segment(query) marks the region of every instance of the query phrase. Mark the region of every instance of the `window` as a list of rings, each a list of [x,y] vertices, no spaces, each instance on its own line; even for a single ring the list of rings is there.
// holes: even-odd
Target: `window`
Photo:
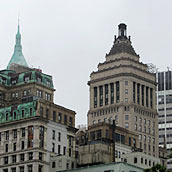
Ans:
[[[69,149],[69,156],[70,158],[72,156],[72,152],[70,147]]]
[[[98,107],[97,106],[97,87],[94,87],[94,108]]]
[[[120,99],[120,84],[118,80],[116,83],[116,103],[119,103]]]
[[[52,130],[52,139],[55,140],[55,130]]]
[[[22,135],[22,137],[25,137],[25,128],[23,128],[21,129]]]
[[[32,116],[33,110],[33,108],[30,108],[30,109],[29,113],[30,111],[30,116]]]
[[[56,111],[53,111],[53,121],[56,121]]]
[[[110,94],[111,100],[110,99],[112,105],[113,103],[114,105],[114,84],[112,82],[110,85],[111,96]]]
[[[15,140],[17,137],[17,129],[16,129],[14,130],[13,131],[13,136]]]
[[[20,172],[24,172],[24,166],[20,167],[18,168],[20,168]]]
[[[28,165],[28,172],[33,172],[32,169],[32,165]]]
[[[51,94],[47,93],[45,94],[45,98],[47,101],[51,101]]]
[[[42,172],[43,167],[44,166],[40,165],[38,167],[38,172]]]
[[[13,167],[11,170],[11,172],[16,172],[16,167]]]
[[[134,163],[137,163],[137,157],[134,157]]]
[[[22,141],[21,144],[21,149],[23,150],[25,147],[25,141]]]
[[[125,102],[128,102],[128,98],[125,98]]]
[[[44,117],[43,116],[43,107],[40,107],[40,116]]]
[[[41,160],[42,162],[43,158],[43,153],[39,152],[39,160]]]
[[[56,166],[56,164],[54,160],[52,163],[52,168],[55,168]]]
[[[7,156],[5,157],[4,158],[4,164],[8,164],[8,156]]]
[[[142,121],[142,118],[139,118],[139,122],[141,125]]]
[[[62,114],[60,112],[58,115],[58,120],[60,124],[62,120]]]
[[[33,136],[34,130],[33,126],[29,126],[28,129],[28,148],[32,148],[33,146]]]
[[[105,105],[108,105],[109,97],[109,93],[108,84],[105,84]]]
[[[8,169],[3,169],[3,172],[8,172]]]
[[[39,137],[40,142],[39,147],[42,148],[44,147],[44,126],[40,126],[40,130]]]
[[[55,152],[55,143],[52,143],[52,152]]]
[[[137,124],[135,124],[135,130],[137,130]]]
[[[135,116],[135,122],[137,122],[137,116]]]
[[[37,91],[37,96],[40,98],[42,98],[42,91],[38,90]]]
[[[139,131],[142,132],[142,127],[143,126],[139,125]]]
[[[144,142],[146,142],[146,135],[144,135]]]
[[[67,125],[67,115],[64,115],[64,124]]]
[[[63,150],[63,155],[66,155],[66,147],[64,145]]]
[[[12,155],[12,163],[16,163],[16,155]]]
[[[99,106],[103,106],[103,86],[99,86]]]
[[[61,141],[61,134],[62,133],[58,132],[58,141]]]
[[[58,145],[58,152],[59,156],[61,152],[61,147],[62,146]]]
[[[125,124],[125,128],[129,128],[129,125],[127,121]]]
[[[15,110],[13,113],[13,117],[15,120],[17,116],[17,112]]]
[[[46,108],[46,116],[47,120],[49,116],[49,110],[50,109]]]
[[[107,118],[104,118],[104,122],[107,123]]]
[[[125,94],[128,94],[128,89],[125,89]]]
[[[24,154],[20,154],[20,160],[23,161],[24,161],[25,157],[24,158]]]
[[[22,117],[26,116],[25,115],[25,112],[23,108],[22,113]]]
[[[33,160],[33,152],[29,152],[28,156],[30,157],[27,159],[32,160]]]
[[[125,86],[128,86],[128,81],[125,81]]]
[[[141,164],[143,164],[143,158],[141,158]]]
[[[5,144],[5,152],[8,152],[8,144]]]
[[[6,131],[5,135],[6,133],[6,140],[9,140],[9,131]]]
[[[125,115],[125,120],[128,120],[129,119],[129,115]]]
[[[69,119],[69,125],[72,126],[73,124],[73,118],[71,116]]]
[[[16,143],[17,142],[13,143],[13,151],[16,151]]]

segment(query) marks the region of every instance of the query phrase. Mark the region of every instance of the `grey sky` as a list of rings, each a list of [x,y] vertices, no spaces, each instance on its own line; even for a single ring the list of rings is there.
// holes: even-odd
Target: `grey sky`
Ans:
[[[56,89],[55,98],[56,103],[76,111],[77,112],[76,121],[76,125],[86,123],[87,116],[87,112],[89,108],[89,90],[87,83],[90,74],[93,70],[97,70],[97,64],[104,61],[106,52],[108,53],[112,45],[114,36],[117,32],[117,27],[119,23],[123,22],[127,24],[128,28],[128,35],[131,35],[131,39],[135,50],[140,56],[142,62],[155,64],[161,70],[166,70],[167,66],[172,67],[171,63],[172,35],[172,1],[170,0],[117,0],[0,0],[0,7],[0,69],[5,69],[12,55],[15,41],[15,35],[17,31],[17,22],[18,14],[20,13],[21,32],[22,36],[23,53],[29,65],[35,67],[40,66],[43,72],[53,76],[54,84]]]

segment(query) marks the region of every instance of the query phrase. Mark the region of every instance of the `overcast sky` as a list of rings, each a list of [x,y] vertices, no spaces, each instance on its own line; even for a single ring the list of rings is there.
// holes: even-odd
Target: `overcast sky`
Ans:
[[[55,96],[55,103],[71,109],[77,111],[76,121],[76,125],[87,123],[87,112],[89,109],[89,88],[87,84],[91,72],[97,70],[97,63],[105,61],[105,54],[108,53],[112,45],[114,37],[117,33],[117,25],[123,22],[127,24],[127,32],[131,37],[132,43],[136,53],[140,55],[142,63],[154,63],[159,70],[166,70],[168,65],[172,70],[171,58],[172,42],[172,0],[146,0],[142,1],[136,0],[0,0],[0,69],[5,69],[12,55],[15,41],[15,35],[17,31],[17,25],[18,15],[20,12],[20,20],[22,39],[23,53],[30,67],[39,67],[46,73],[53,76],[54,84],[56,89]]]

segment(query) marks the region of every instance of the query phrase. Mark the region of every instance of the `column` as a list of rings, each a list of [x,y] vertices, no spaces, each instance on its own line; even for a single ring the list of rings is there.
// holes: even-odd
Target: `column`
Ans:
[[[39,125],[35,125],[34,127],[34,131],[33,142],[34,143],[33,147],[36,148],[34,147],[39,147],[39,130],[40,126]]]

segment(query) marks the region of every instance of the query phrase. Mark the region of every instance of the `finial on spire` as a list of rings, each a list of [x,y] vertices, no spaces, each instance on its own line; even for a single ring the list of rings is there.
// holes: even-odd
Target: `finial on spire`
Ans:
[[[18,15],[18,34],[20,31],[20,12]]]
[[[127,36],[127,25],[123,23],[121,23],[121,25],[120,23],[118,27],[119,29],[119,35],[117,35],[123,37]]]

